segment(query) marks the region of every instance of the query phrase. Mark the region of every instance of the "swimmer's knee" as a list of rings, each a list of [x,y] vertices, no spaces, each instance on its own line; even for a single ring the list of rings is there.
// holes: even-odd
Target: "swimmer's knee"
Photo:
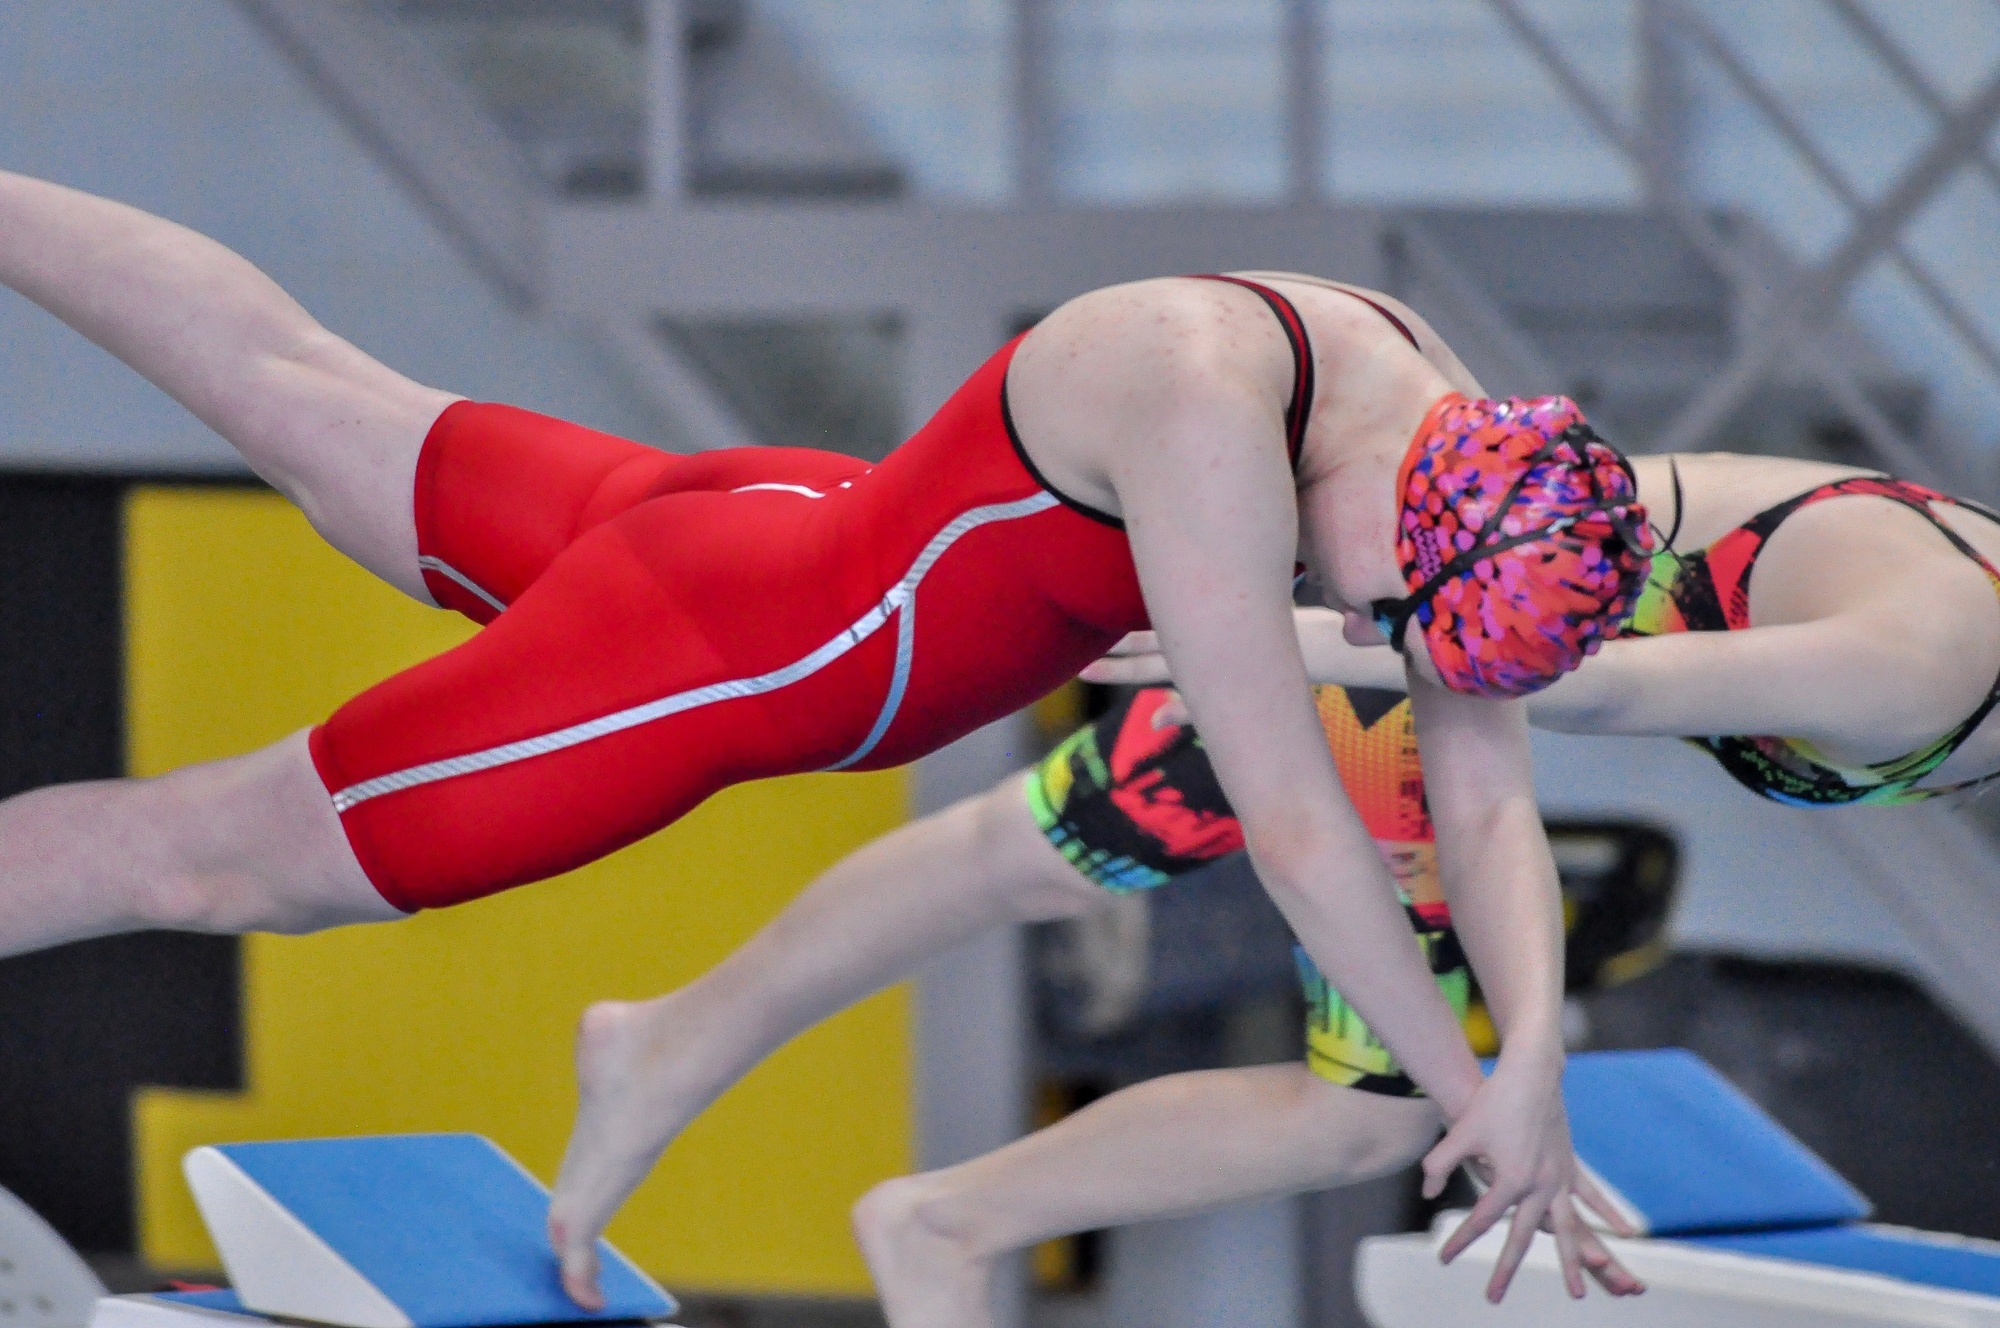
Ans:
[[[1401,1170],[1421,1159],[1434,1143],[1442,1126],[1442,1115],[1430,1099],[1379,1094],[1332,1083],[1299,1064],[1295,1077],[1296,1106],[1302,1131],[1315,1140],[1314,1154],[1322,1159],[1329,1180],[1352,1183]]]
[[[1047,840],[1028,805],[1020,775],[1011,775],[989,790],[968,800],[975,857],[1022,921],[1044,921],[1079,916],[1105,906],[1108,892],[1076,870]]]
[[[136,827],[151,840],[153,860],[136,883],[132,903],[139,925],[160,929],[230,934],[251,931],[301,934],[332,926],[402,917],[372,886],[356,860],[299,735],[245,757],[188,768],[135,785]]]

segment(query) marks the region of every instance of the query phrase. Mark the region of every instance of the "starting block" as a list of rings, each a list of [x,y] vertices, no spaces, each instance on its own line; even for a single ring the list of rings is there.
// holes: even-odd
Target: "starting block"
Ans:
[[[232,1284],[229,1291],[109,1297],[99,1303],[91,1328],[195,1328],[193,1320],[243,1328],[246,1318],[361,1328],[503,1328],[562,1323],[657,1323],[677,1311],[674,1299],[604,1240],[597,1243],[606,1308],[592,1314],[567,1298],[545,1232],[549,1192],[493,1142],[471,1134],[428,1134],[237,1144],[194,1149],[183,1161],[184,1172]]]
[[[1502,1305],[1487,1304],[1483,1292],[1504,1241],[1504,1228],[1490,1231],[1445,1268],[1435,1254],[1464,1213],[1442,1214],[1429,1233],[1364,1240],[1355,1265],[1357,1297],[1374,1328],[1423,1328],[1461,1320],[1499,1328],[1570,1324],[1611,1328],[1680,1328],[2000,1328],[2000,1243],[1872,1224],[1867,1199],[1698,1057],[1686,1051],[1588,1053],[1570,1058],[1563,1088],[1579,1158],[1642,1238],[1605,1238],[1611,1251],[1649,1286],[1640,1298],[1612,1299],[1593,1285],[1583,1302],[1567,1298],[1552,1238],[1539,1233]]]

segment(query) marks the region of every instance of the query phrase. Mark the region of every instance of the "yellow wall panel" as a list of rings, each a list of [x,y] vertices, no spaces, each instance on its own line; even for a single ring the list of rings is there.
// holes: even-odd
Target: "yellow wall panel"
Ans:
[[[907,793],[900,773],[793,778],[731,789],[662,834],[570,876],[410,921],[299,938],[251,937],[243,944],[247,1093],[144,1090],[134,1108],[142,1251],[159,1266],[212,1266],[215,1261],[178,1172],[180,1154],[203,1142],[407,1130],[471,1130],[490,1135],[545,1179],[554,1177],[574,1105],[570,1046],[576,1017],[592,998],[646,996],[689,981],[762,924],[821,868],[903,819]],[[240,751],[316,721],[356,689],[468,636],[462,620],[414,605],[327,549],[281,498],[252,490],[150,488],[134,491],[127,510],[129,735],[135,774]],[[694,1124],[612,1227],[612,1239],[671,1285],[812,1293],[865,1292],[869,1282],[847,1232],[846,1209],[866,1186],[912,1162],[907,999],[899,989],[865,1004],[788,1045]]]

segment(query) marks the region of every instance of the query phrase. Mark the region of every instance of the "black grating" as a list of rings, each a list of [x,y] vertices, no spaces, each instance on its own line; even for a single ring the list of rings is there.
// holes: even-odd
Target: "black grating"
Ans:
[[[91,1252],[129,1252],[134,1242],[129,1103],[132,1090],[145,1083],[230,1089],[241,1084],[237,947],[233,938],[145,934],[87,942],[0,962],[0,1184],[22,1197],[77,1247]],[[123,772],[122,481],[0,475],[0,796],[51,783],[116,776]]]

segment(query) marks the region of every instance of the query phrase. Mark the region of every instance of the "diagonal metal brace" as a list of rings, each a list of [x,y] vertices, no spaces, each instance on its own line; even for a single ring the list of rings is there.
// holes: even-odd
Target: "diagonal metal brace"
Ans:
[[[1995,77],[1950,118],[1943,130],[1876,206],[1861,215],[1845,240],[1826,261],[1795,276],[1767,318],[1724,375],[1680,413],[1658,441],[1662,451],[1694,450],[1704,446],[1762,383],[1774,365],[1814,326],[1835,313],[1852,282],[1892,241],[1902,226],[1927,204],[1982,143],[2000,116],[2000,76]]]

